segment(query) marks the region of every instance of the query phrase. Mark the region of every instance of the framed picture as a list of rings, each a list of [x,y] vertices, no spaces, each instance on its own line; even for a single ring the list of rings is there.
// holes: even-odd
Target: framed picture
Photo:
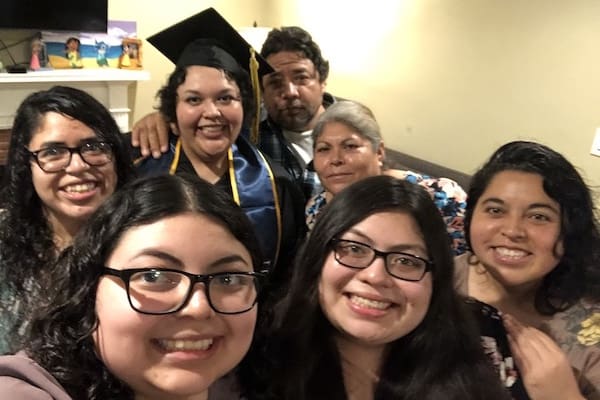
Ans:
[[[142,69],[142,52],[141,48],[142,44],[141,40],[137,39],[127,38],[122,40],[122,52],[119,58],[119,62],[118,67],[124,69]]]

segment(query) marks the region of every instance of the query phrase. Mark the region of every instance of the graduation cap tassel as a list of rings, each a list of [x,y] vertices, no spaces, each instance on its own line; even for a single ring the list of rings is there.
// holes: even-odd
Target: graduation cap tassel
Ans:
[[[260,85],[258,72],[259,64],[256,58],[254,49],[250,46],[250,60],[249,62],[251,83],[253,88],[254,95],[255,101],[255,115],[253,121],[250,139],[253,144],[258,145],[259,139],[259,129],[261,110],[261,102]]]

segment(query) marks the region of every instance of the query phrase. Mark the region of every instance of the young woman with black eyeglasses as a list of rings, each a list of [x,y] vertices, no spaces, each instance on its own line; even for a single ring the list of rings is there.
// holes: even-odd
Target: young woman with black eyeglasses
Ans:
[[[60,257],[56,267],[48,277],[51,287],[48,304],[42,305],[32,319],[23,350],[15,355],[0,357],[0,398],[55,399],[236,399],[241,396],[235,370],[251,344],[258,311],[257,303],[264,278],[262,259],[251,222],[229,196],[199,178],[165,175],[139,180],[125,186],[103,204],[78,234],[73,243]]]
[[[425,189],[408,182],[381,175],[363,179],[338,193],[318,218],[310,236],[300,251],[286,296],[277,303],[265,329],[260,330],[243,371],[244,380],[254,392],[248,396],[252,399],[324,399],[331,400],[354,399],[366,400],[409,399],[505,399],[509,397],[484,353],[477,330],[453,288],[453,260],[442,217]]]
[[[0,297],[0,353],[19,348],[19,340],[29,317],[31,307],[35,307],[42,299],[47,289],[48,270],[61,250],[70,244],[73,237],[97,208],[118,188],[133,176],[132,162],[116,122],[106,108],[89,94],[74,88],[57,86],[50,89],[33,93],[24,100],[17,110],[12,130],[0,203]]]

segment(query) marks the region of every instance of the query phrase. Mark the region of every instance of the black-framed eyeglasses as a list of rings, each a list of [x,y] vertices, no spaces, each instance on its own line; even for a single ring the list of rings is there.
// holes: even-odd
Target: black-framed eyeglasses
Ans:
[[[61,171],[67,168],[71,162],[73,153],[78,153],[82,160],[91,166],[102,166],[112,161],[113,157],[112,147],[109,143],[102,141],[89,141],[75,147],[70,147],[63,145],[52,145],[36,151],[31,151],[26,148],[30,155],[36,162],[41,169],[46,172],[56,172]]]
[[[142,268],[118,270],[105,266],[102,273],[118,277],[125,283],[128,300],[132,309],[143,314],[159,315],[175,313],[183,309],[191,297],[196,283],[204,283],[204,292],[210,306],[215,312],[223,314],[238,314],[246,312],[253,308],[256,303],[261,284],[267,272],[222,272],[204,275],[198,275],[179,270],[163,268]]]
[[[342,265],[350,268],[359,269],[364,269],[370,266],[377,257],[383,257],[386,270],[392,277],[407,281],[420,281],[431,268],[434,264],[430,261],[418,256],[402,252],[385,252],[377,250],[367,244],[352,240],[336,239],[331,239],[331,245],[336,261]]]

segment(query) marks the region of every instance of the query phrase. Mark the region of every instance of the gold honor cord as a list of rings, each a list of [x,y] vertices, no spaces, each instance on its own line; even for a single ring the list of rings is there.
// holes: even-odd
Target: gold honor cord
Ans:
[[[182,139],[178,138],[175,148],[174,158],[169,168],[169,173],[170,175],[174,175],[176,171],[179,162],[181,150],[181,140]]]
[[[233,156],[231,146],[228,151],[228,167],[232,191],[233,198],[236,204],[240,205],[240,199],[236,181],[233,160]],[[174,158],[170,166],[169,171],[169,175],[174,175],[178,166],[179,161],[181,152],[181,139],[178,140],[176,144]]]
[[[229,173],[230,183],[232,191],[233,199],[237,205],[241,204],[235,173],[233,155],[231,146],[228,151],[228,159]]]
[[[282,238],[282,219],[278,193],[273,173],[271,167],[262,154],[263,153],[258,152],[264,163],[268,172],[271,185],[271,189],[273,194],[275,214],[276,214],[277,232],[277,244],[274,262],[278,259]],[[241,204],[235,173],[233,155],[231,146],[228,151],[228,160],[230,183],[232,190],[233,199],[237,205]],[[171,164],[169,170],[169,174],[174,175],[179,162],[181,150],[181,141],[179,138],[176,144],[174,159]]]
[[[273,194],[275,213],[276,213],[277,233],[277,244],[275,256],[273,261],[274,265],[277,262],[279,255],[282,239],[282,219],[280,206],[279,197],[276,184],[272,170],[270,164],[266,160],[262,153],[259,150],[258,153],[262,159],[265,165],[268,172],[272,190]]]
[[[232,191],[233,198],[236,204],[240,205],[240,199],[237,184],[235,177],[235,173],[233,159],[233,154],[230,146],[228,153],[228,169]],[[179,161],[181,152],[181,139],[178,139],[176,145],[174,158],[170,166],[169,171],[169,175],[174,175],[178,166]]]
[[[139,157],[133,161],[134,166],[138,166],[142,161],[146,159],[146,156],[141,156]]]
[[[261,109],[261,102],[260,85],[258,72],[259,64],[256,58],[255,51],[251,46],[250,49],[250,59],[249,63],[250,71],[250,75],[253,91],[255,102],[255,113],[252,125],[250,136],[250,141],[255,145],[257,145],[259,141],[259,129]]]

